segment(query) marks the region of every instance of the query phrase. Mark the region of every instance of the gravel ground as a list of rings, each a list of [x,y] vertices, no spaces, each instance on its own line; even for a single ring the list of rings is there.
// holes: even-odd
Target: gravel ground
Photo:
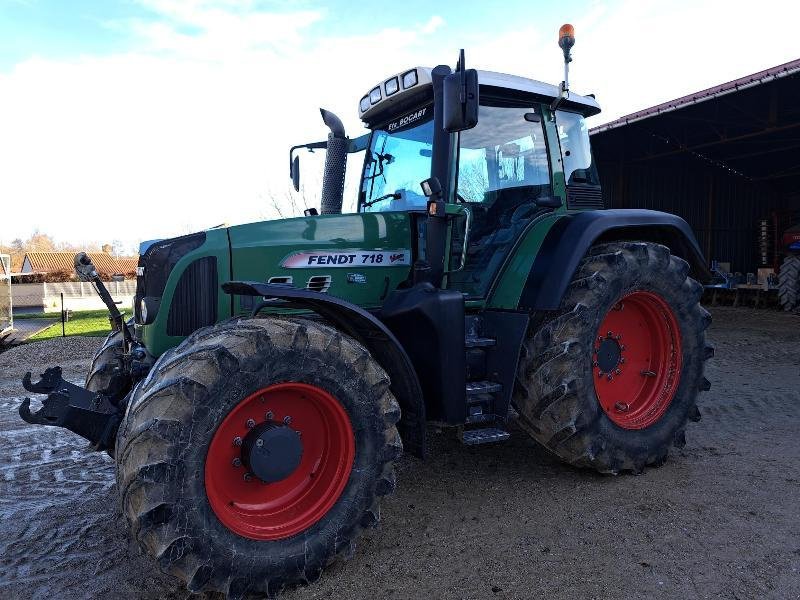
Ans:
[[[425,464],[409,457],[400,460],[398,492],[383,504],[381,527],[364,535],[352,560],[329,569],[318,584],[285,593],[286,599],[325,598],[800,598],[800,317],[771,311],[717,308],[710,334],[718,350],[707,371],[714,388],[701,396],[702,422],[689,427],[687,447],[673,453],[666,465],[639,476],[604,477],[566,467],[546,454],[519,430],[504,444],[473,448],[460,446],[449,431],[431,430],[432,456]],[[129,542],[117,510],[112,461],[104,455],[88,452],[82,441],[62,430],[29,427],[15,415],[22,391],[18,382],[24,371],[61,363],[70,379],[79,382],[100,339],[69,338],[27,345],[0,356],[0,598],[185,598],[189,595],[173,580],[163,575]]]

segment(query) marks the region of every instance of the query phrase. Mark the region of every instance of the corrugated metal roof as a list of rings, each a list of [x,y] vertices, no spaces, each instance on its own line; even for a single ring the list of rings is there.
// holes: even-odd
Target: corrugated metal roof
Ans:
[[[56,272],[72,272],[74,268],[74,253],[68,252],[32,252],[25,255],[33,272],[45,273]],[[107,275],[122,274],[135,270],[139,258],[126,258],[116,259],[111,254],[102,253],[88,253],[88,254],[99,273]],[[132,269],[128,267],[132,264]]]
[[[619,127],[657,115],[673,111],[688,105],[695,104],[714,98],[771,81],[800,72],[800,58],[726,83],[725,83],[678,98],[622,117],[618,119],[591,129],[590,135]]]

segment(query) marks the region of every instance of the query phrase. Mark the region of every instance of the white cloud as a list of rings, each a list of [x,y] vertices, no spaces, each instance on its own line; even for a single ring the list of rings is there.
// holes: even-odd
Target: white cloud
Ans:
[[[468,66],[520,74],[556,83],[561,79],[560,52],[554,40],[560,22],[538,22],[534,25],[508,25],[508,31],[452,30],[436,14],[412,29],[386,28],[349,36],[312,37],[308,28],[325,25],[325,11],[262,12],[252,2],[145,0],[148,7],[162,16],[159,21],[122,24],[139,35],[142,47],[128,53],[63,60],[29,59],[0,77],[0,241],[27,234],[36,227],[62,239],[135,240],[176,234],[224,222],[244,222],[273,214],[265,199],[271,192],[283,197],[288,185],[288,147],[295,143],[323,139],[326,133],[318,112],[319,105],[339,113],[352,136],[362,132],[356,111],[359,97],[385,76],[416,64],[455,63],[458,47],[466,48]],[[757,11],[736,9],[735,3],[681,4],[639,1],[612,5],[600,1],[574,21],[578,35],[571,78],[575,91],[594,91],[605,110],[596,123],[797,57],[793,27],[799,12],[794,3],[762,3]],[[308,189],[316,188],[320,163],[303,156],[303,177]]]
[[[445,24],[444,19],[440,16],[434,15],[422,26],[421,31],[424,34],[429,34],[433,33]]]

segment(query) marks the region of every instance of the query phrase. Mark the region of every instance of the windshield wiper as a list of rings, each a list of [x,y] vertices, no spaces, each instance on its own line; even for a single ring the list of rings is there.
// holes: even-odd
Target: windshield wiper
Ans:
[[[391,198],[397,200],[401,199],[402,195],[398,192],[393,192],[395,193],[390,193],[368,201],[363,202],[362,207],[369,207],[381,201]]]

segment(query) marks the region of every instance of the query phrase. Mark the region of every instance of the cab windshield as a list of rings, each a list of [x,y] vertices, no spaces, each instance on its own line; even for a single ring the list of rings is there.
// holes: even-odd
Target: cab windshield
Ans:
[[[400,116],[383,126],[373,131],[366,154],[362,180],[359,206],[361,212],[405,211],[418,209],[425,210],[426,200],[420,188],[420,181],[430,178],[433,134],[433,108],[429,105]]]

